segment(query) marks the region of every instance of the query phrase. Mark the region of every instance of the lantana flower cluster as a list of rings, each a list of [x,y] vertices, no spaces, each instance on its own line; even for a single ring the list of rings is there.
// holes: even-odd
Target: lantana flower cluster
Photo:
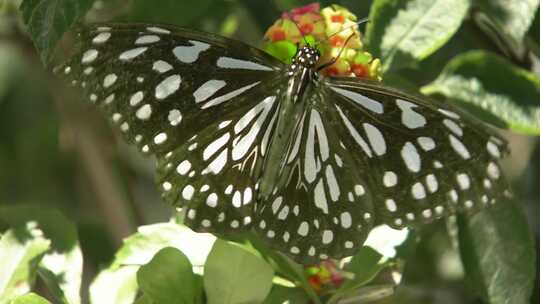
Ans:
[[[379,59],[375,58],[368,52],[364,48],[361,35],[358,29],[357,17],[345,8],[338,5],[333,5],[320,9],[318,2],[285,13],[269,28],[264,37],[264,48],[267,52],[286,63],[290,63],[296,52],[298,46],[310,45],[318,48],[322,55],[319,65],[329,62],[336,58],[335,63],[322,70],[322,74],[330,76],[348,76],[381,80],[381,64]]]

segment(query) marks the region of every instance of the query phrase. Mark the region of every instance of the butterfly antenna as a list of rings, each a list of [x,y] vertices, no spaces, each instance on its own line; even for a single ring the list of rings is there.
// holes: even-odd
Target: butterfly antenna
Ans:
[[[327,41],[332,37],[342,32],[354,27],[370,21],[368,17],[364,17],[366,18],[363,18],[351,25],[341,29],[339,31],[335,32],[330,35],[325,39],[317,43],[322,43]]]
[[[300,34],[306,45],[309,45],[303,34],[303,33],[299,26],[293,18],[289,13],[287,13],[287,17],[293,22],[298,30],[299,30]]]
[[[333,58],[330,61],[323,64],[317,68],[317,72],[318,72],[330,66],[336,62],[340,57],[342,53],[345,49],[350,40],[351,39],[356,35],[353,33],[348,37],[343,45],[340,50],[337,56]]]

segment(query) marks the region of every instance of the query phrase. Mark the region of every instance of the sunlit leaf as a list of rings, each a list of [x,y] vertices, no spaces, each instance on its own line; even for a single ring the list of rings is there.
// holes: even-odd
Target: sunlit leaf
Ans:
[[[205,265],[204,286],[209,304],[221,304],[262,303],[269,293],[272,285],[273,269],[265,261],[240,247],[221,240],[217,239]]]
[[[117,253],[114,261],[111,267],[118,267],[125,264],[132,265],[142,265],[148,263],[158,251],[166,247],[175,247],[184,253],[188,258],[194,267],[195,272],[200,273],[203,266],[215,240],[215,237],[207,233],[196,233],[184,226],[171,223],[161,223],[145,226],[140,226],[137,233],[125,239],[124,244]]]
[[[67,301],[72,304],[80,303],[80,291],[83,265],[82,254],[78,241],[77,231],[74,223],[67,219],[62,213],[57,210],[27,206],[19,206],[15,207],[0,207],[0,223],[6,223],[12,226],[18,226],[32,221],[36,223],[43,233],[51,242],[51,250],[45,255],[41,261],[41,267],[48,269],[55,278],[48,278],[54,281],[61,289],[61,291]]]
[[[99,273],[90,286],[89,292],[90,298],[90,303],[95,304],[132,304],[136,296],[137,288],[136,273],[139,268],[140,267],[132,265],[116,269],[115,270],[109,269],[104,270]]]
[[[29,223],[27,225],[8,230],[0,238],[0,278],[0,303],[7,303],[15,297],[29,292],[35,278],[37,265],[42,256],[50,247],[50,241],[44,238],[42,231],[38,229],[35,223]]]
[[[380,57],[385,71],[395,69],[426,58],[447,42],[460,26],[468,11],[470,4],[469,0],[379,0],[374,2],[370,12],[370,22],[367,26],[366,37],[368,48],[376,57]]]
[[[540,4],[540,0],[514,0],[510,2],[506,0],[476,0],[475,3],[479,8],[489,16],[489,18],[497,24],[499,29],[503,31],[514,39],[518,43],[522,41],[533,21],[538,8]]]
[[[32,293],[27,294],[16,298],[10,303],[13,304],[49,304],[51,303],[44,298],[38,295],[33,293]]]
[[[436,80],[421,89],[424,94],[441,94],[452,100],[456,100],[482,118],[501,127],[506,127],[518,132],[530,134],[540,134],[540,79],[534,74],[514,66],[503,59],[493,54],[481,51],[471,51],[453,59],[445,68]]]
[[[148,264],[142,266],[137,273],[137,281],[142,291],[152,300],[157,303],[187,303],[185,304],[197,303],[202,293],[202,286],[197,284],[197,280],[192,270],[192,265],[184,254],[176,248],[168,247],[159,251]]]

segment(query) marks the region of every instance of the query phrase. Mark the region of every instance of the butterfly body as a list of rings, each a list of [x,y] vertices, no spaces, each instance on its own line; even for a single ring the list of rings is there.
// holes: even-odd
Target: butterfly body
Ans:
[[[336,258],[354,254],[375,224],[382,223],[398,228],[421,225],[456,212],[476,212],[496,202],[507,188],[497,161],[508,152],[505,142],[485,126],[446,104],[403,93],[378,83],[351,78],[321,77],[315,68],[320,54],[310,46],[299,50],[291,65],[286,65],[257,49],[227,38],[173,27],[139,24],[104,24],[81,31],[82,50],[60,71],[74,85],[83,89],[90,101],[104,109],[128,140],[138,146],[144,153],[156,155],[158,160],[157,179],[164,198],[187,212],[185,222],[196,231],[232,233],[253,229],[270,244],[301,262],[313,262],[331,257]]]

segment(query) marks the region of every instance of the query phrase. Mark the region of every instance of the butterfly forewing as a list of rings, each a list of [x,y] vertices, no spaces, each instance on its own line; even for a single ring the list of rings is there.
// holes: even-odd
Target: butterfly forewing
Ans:
[[[329,98],[341,124],[341,135],[348,138],[345,144],[363,177],[369,180],[369,187],[373,193],[377,215],[377,220],[397,228],[431,221],[436,218],[459,211],[473,212],[493,203],[504,194],[508,194],[508,186],[501,176],[498,160],[508,152],[504,141],[484,126],[468,118],[466,114],[436,102],[427,103],[415,97],[394,91],[377,84],[340,79],[329,79],[326,90],[331,91]]]
[[[74,86],[82,87],[88,99],[104,108],[114,123],[118,125],[129,141],[137,143],[145,153],[165,154],[182,144],[206,127],[208,121],[214,121],[240,106],[234,100],[251,90],[265,91],[257,88],[275,79],[281,63],[257,49],[216,36],[162,26],[109,24],[83,29],[80,33],[81,48],[79,52],[60,72],[65,74]],[[257,102],[251,99],[253,105]]]
[[[80,31],[81,50],[61,71],[76,87],[82,87],[89,101],[103,108],[128,139],[138,145],[144,153],[152,153],[158,156],[158,181],[164,197],[170,202],[186,209],[186,222],[195,229],[201,231],[219,231],[242,228],[250,224],[252,207],[256,193],[254,180],[261,170],[261,158],[268,141],[277,105],[276,96],[283,82],[280,78],[281,63],[257,49],[220,37],[165,26],[104,24]]]

